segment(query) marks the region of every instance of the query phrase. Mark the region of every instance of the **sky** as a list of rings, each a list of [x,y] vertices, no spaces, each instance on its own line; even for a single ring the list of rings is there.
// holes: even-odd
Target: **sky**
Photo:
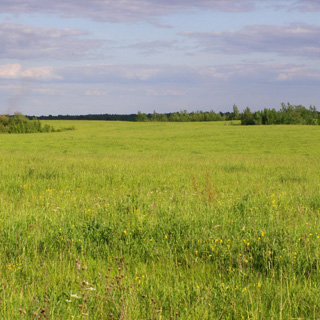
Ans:
[[[320,108],[320,0],[160,0],[10,0],[0,0],[0,113],[12,114],[17,111],[29,115],[127,114],[141,112],[167,113],[181,110],[227,112],[236,104],[241,111],[248,107],[253,111],[269,108],[279,109],[282,102]]]

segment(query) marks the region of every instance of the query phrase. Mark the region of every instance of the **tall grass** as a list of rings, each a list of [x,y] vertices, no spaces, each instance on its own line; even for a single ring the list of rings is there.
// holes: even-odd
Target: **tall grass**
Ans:
[[[319,285],[320,234],[319,227],[320,197],[319,128],[300,126],[241,127],[206,123],[178,123],[48,122],[52,126],[75,126],[76,130],[58,133],[0,136],[0,269],[0,317],[4,319],[36,318],[87,319],[315,319],[320,318]]]

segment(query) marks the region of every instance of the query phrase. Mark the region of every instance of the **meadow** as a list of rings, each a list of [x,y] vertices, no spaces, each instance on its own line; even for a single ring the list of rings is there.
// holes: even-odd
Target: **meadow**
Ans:
[[[320,126],[237,126],[226,122],[192,123],[153,123],[78,121],[42,121],[56,128],[74,126],[76,130],[50,133],[0,135],[0,319],[320,319]]]

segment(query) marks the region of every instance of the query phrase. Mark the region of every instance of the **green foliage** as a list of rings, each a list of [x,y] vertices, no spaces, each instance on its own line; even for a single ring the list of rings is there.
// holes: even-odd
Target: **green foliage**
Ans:
[[[65,128],[57,129],[57,130],[53,127],[47,124],[43,126],[41,125],[40,121],[35,118],[31,120],[24,116],[20,113],[15,113],[15,116],[10,116],[0,115],[0,133],[27,133],[50,132],[60,131],[59,132],[66,130],[74,130],[74,127]]]
[[[136,119],[137,122],[145,122],[149,120],[147,117],[147,115],[139,111],[138,112]]]
[[[247,107],[241,115],[241,124],[246,125],[251,125],[255,124],[255,121],[254,116],[251,111],[249,107]]]
[[[8,127],[9,123],[9,119],[8,117],[4,115],[0,115],[0,133],[7,133],[9,129]]]
[[[311,106],[308,109],[300,105],[282,104],[280,110],[266,108],[260,111],[252,112],[248,107],[241,113],[236,105],[233,105],[233,112],[224,112],[204,111],[188,112],[184,109],[179,112],[169,113],[158,113],[155,111],[151,114],[145,114],[140,111],[136,114],[119,115],[102,114],[74,115],[42,116],[38,119],[45,120],[84,120],[129,121],[146,122],[150,121],[157,122],[196,122],[219,121],[233,121],[233,124],[239,124],[241,119],[242,125],[260,125],[283,124],[298,124],[315,125],[320,124],[320,115],[316,108]],[[0,120],[0,132],[5,130]]]
[[[165,114],[159,114],[154,111],[154,112],[151,117],[151,121],[164,122],[168,121],[167,115]]]
[[[188,113],[186,110],[185,110],[178,112],[169,114],[168,117],[168,121],[173,122],[195,122],[216,121],[225,121],[226,117],[225,116],[220,114],[221,113],[215,113],[214,111],[206,112],[200,111]]]
[[[293,124],[312,125],[316,125],[320,124],[320,115],[317,111],[315,107],[310,106],[309,109],[305,108],[304,106],[287,104],[282,103],[280,111],[273,109],[266,109],[252,113],[247,107],[241,115],[241,124],[246,125],[261,124],[265,125],[280,124]]]
[[[235,104],[233,107],[233,111],[231,120],[240,120],[240,113],[238,108]]]
[[[233,112],[221,113],[216,113],[213,111],[207,112],[199,111],[190,113],[185,110],[178,112],[166,114],[160,114],[155,112],[152,114],[144,114],[139,111],[135,121],[148,121],[163,122],[167,121],[172,122],[193,122],[216,121],[223,121],[227,120],[236,121],[241,120],[241,125],[260,125],[283,124],[294,124],[315,125],[320,124],[320,116],[315,107],[310,107],[308,109],[300,105],[295,106],[288,103],[287,105],[282,104],[280,110],[266,108],[261,111],[252,112],[248,106],[241,114],[236,104],[233,107]]]

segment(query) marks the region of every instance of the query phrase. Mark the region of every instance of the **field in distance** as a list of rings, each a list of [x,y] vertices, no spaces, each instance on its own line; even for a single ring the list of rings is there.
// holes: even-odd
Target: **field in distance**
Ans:
[[[36,318],[89,319],[320,319],[320,313],[320,160],[320,127],[313,126],[239,126],[228,123],[149,123],[82,121],[42,121],[56,128],[74,126],[76,130],[52,133],[0,135],[0,269],[0,319]]]

